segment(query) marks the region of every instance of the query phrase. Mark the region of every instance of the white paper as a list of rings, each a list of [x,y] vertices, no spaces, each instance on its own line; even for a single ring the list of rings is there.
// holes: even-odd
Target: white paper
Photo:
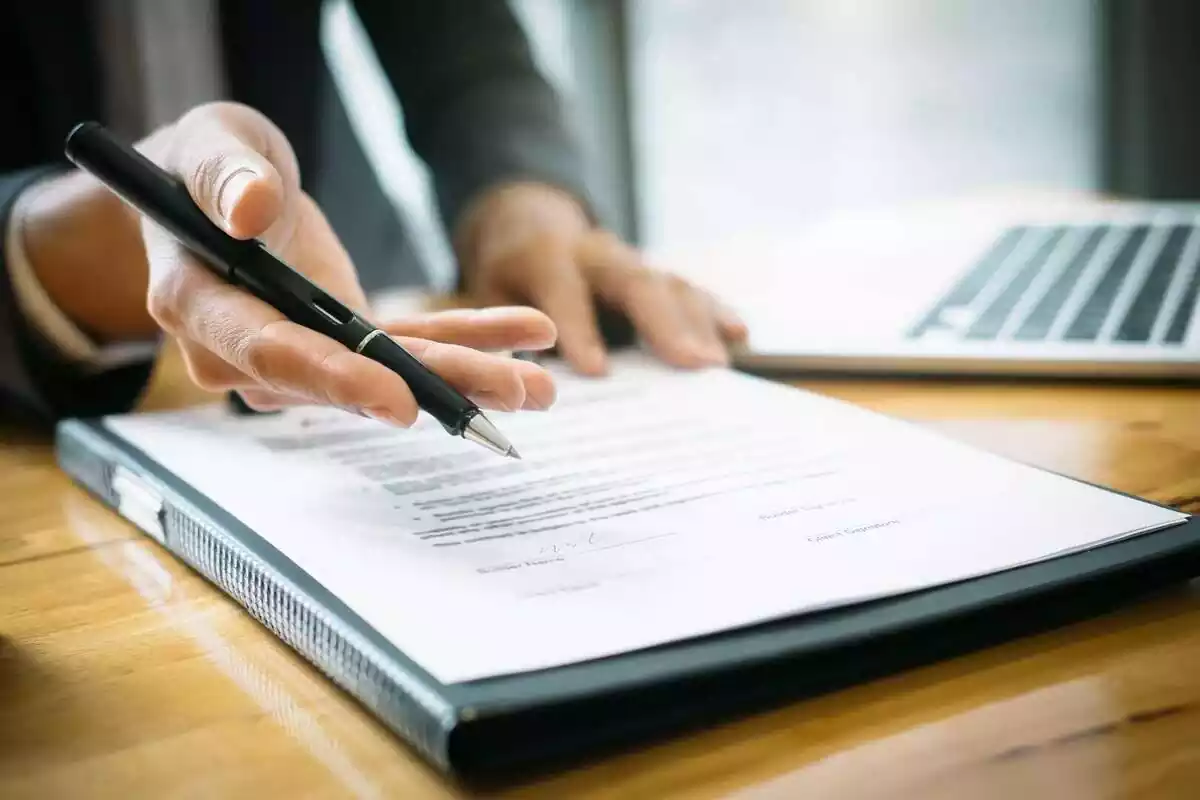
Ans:
[[[830,399],[726,371],[675,372],[631,356],[617,361],[613,376],[601,381],[573,378],[559,369],[560,402],[550,411],[489,415],[525,456],[523,462],[503,459],[447,434],[431,419],[406,432],[331,409],[303,408],[273,418],[234,418],[219,408],[110,418],[108,425],[261,535],[445,684],[578,662],[808,611],[929,587],[1019,565],[1182,521],[1185,515],[1081,484],[963,446],[936,434]]]

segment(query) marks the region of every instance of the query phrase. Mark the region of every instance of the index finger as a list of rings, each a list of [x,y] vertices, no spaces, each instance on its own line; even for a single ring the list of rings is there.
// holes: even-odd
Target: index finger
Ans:
[[[388,334],[443,342],[483,350],[543,350],[553,346],[556,339],[556,327],[549,317],[536,309],[520,307],[494,307],[481,309],[457,309],[412,315],[383,325]]]

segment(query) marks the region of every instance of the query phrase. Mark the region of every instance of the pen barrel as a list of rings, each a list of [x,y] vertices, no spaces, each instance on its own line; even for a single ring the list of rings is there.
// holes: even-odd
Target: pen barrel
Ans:
[[[453,435],[461,436],[471,418],[480,412],[478,407],[468,400],[439,376],[432,372],[387,335],[376,335],[361,350],[363,355],[391,369],[405,380],[419,406],[436,419]]]
[[[85,122],[75,127],[67,137],[63,151],[73,163],[92,174],[129,204],[164,228],[205,261],[207,266],[228,279],[231,264],[235,264],[258,245],[254,242],[234,239],[219,228],[196,204],[182,183],[132,148],[115,140],[105,128],[94,122]]]

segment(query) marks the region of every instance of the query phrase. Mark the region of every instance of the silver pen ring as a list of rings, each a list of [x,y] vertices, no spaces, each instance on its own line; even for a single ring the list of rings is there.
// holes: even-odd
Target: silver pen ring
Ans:
[[[361,354],[363,350],[375,337],[384,333],[381,329],[376,328],[369,333],[360,341],[355,349],[356,353]]]

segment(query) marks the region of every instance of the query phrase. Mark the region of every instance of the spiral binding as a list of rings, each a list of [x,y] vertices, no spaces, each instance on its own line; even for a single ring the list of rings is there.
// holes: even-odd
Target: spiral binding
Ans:
[[[336,617],[331,616],[297,586],[235,538],[187,513],[169,498],[164,498],[163,521],[168,549],[228,595],[270,631],[364,705],[386,725],[435,762],[449,770],[448,735],[456,720],[452,708],[437,694]],[[115,460],[121,458],[119,451],[86,427],[69,425],[58,431],[57,454],[61,468],[112,507],[118,503],[111,486]]]

